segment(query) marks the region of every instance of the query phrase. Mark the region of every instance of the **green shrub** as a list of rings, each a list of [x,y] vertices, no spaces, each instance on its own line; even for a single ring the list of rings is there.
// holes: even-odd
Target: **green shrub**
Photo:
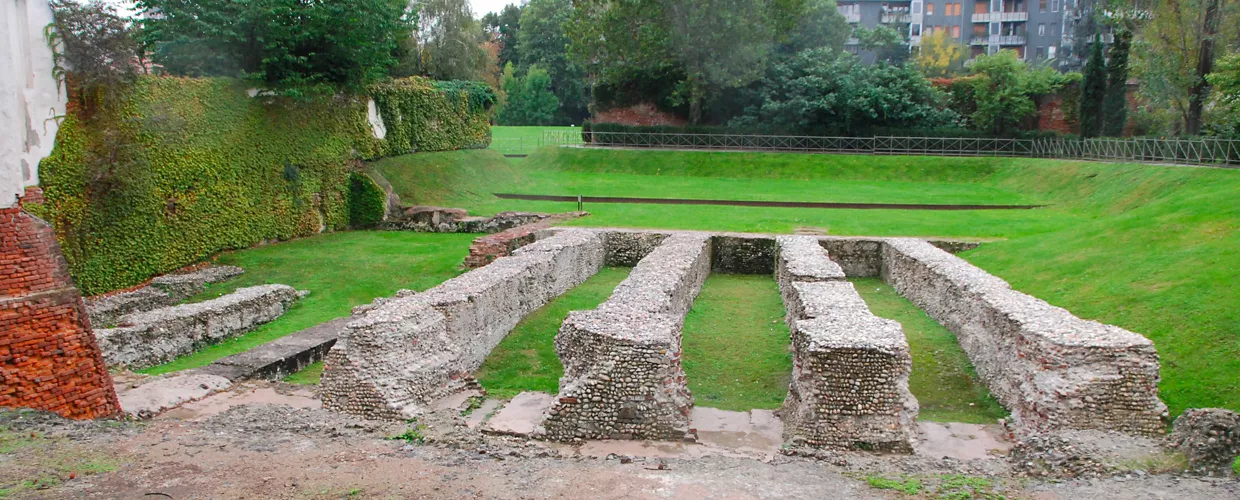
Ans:
[[[387,131],[382,156],[391,156],[414,152],[487,148],[490,143],[489,111],[496,101],[496,96],[486,84],[479,82],[434,82],[419,76],[385,81],[370,87],[370,93],[383,117]]]
[[[368,175],[358,172],[351,172],[349,178],[349,191],[348,195],[349,215],[349,224],[354,227],[370,227],[383,220],[387,206],[387,196],[384,190],[372,179]]]
[[[72,98],[52,154],[40,164],[41,182],[47,198],[41,214],[54,225],[74,279],[84,294],[95,294],[134,285],[146,279],[201,260],[221,250],[249,247],[265,240],[293,238],[346,227],[353,221],[373,220],[378,200],[351,205],[350,164],[358,158],[377,158],[394,151],[454,149],[487,145],[490,135],[487,117],[494,95],[468,82],[433,83],[421,78],[376,85],[375,102],[383,102],[389,140],[375,140],[368,123],[365,98],[337,96],[305,100],[276,97],[249,98],[244,82],[229,78],[184,78],[143,76],[117,97],[92,108],[89,116],[81,111],[80,98]]]

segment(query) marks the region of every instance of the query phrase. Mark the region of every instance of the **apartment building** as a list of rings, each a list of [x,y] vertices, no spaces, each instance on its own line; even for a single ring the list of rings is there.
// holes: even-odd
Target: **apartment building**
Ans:
[[[1082,15],[1081,5],[1092,5],[1092,0],[911,0],[907,1],[841,0],[837,4],[840,12],[851,25],[872,28],[884,25],[906,34],[911,50],[916,50],[924,37],[937,32],[944,32],[969,48],[971,56],[996,53],[1000,50],[1014,50],[1022,59],[1066,70],[1080,67],[1080,55],[1087,52],[1073,49],[1077,37],[1075,32]],[[849,38],[845,49],[862,56],[865,62],[873,62],[875,54],[862,50],[857,39]]]

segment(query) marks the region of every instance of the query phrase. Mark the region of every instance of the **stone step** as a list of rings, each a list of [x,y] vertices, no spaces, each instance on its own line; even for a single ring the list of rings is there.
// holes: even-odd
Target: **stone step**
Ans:
[[[234,382],[245,379],[258,378],[277,380],[302,369],[306,366],[322,359],[335,343],[341,331],[345,328],[351,317],[343,317],[308,328],[261,345],[247,351],[220,359],[205,367],[195,370],[195,372],[220,376]]]
[[[520,436],[529,436],[542,421],[546,410],[550,408],[555,400],[555,396],[545,393],[528,391],[520,393],[491,418],[487,420],[483,426],[482,430],[487,433]]]

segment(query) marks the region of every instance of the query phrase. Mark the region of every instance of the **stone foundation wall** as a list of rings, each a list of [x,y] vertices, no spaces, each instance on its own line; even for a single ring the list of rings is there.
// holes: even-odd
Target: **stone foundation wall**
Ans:
[[[202,302],[168,307],[122,316],[118,321],[119,327],[95,330],[95,335],[107,363],[137,369],[168,362],[180,356],[192,353],[206,346],[247,332],[260,325],[278,319],[300,295],[296,290],[286,285],[262,285],[240,289],[219,298]]]
[[[226,281],[244,273],[244,269],[234,266],[213,266],[186,273],[165,275],[154,278],[149,285],[127,292],[110,295],[86,298],[86,306],[92,323],[96,328],[113,327],[118,323],[121,317],[131,313],[150,311],[158,308],[176,305],[186,299],[203,291],[206,284]]]
[[[558,442],[585,439],[682,439],[687,431],[692,400],[681,364],[681,335],[684,318],[711,269],[711,240],[706,234],[673,234],[643,258],[607,300],[595,310],[570,312],[556,338],[556,349],[566,371],[560,382],[560,392],[535,435]],[[642,248],[648,240],[623,236],[627,248]]]
[[[911,371],[911,356],[901,325],[897,322],[874,316],[851,283],[845,281],[843,269],[830,259],[816,238],[808,236],[777,236],[776,278],[783,296],[792,340],[794,368],[782,415],[785,426],[785,439],[790,445],[832,449],[857,449],[910,453],[916,438],[917,401],[908,389],[908,378]]]
[[[1166,406],[1158,399],[1159,359],[1152,342],[1138,334],[1116,327],[1074,317],[1070,312],[1011,289],[1006,282],[920,239],[890,239],[883,243],[883,279],[955,334],[957,339],[993,395],[1013,414],[1018,430],[1033,432],[1064,428],[1116,430],[1136,434],[1162,433]]]
[[[606,244],[606,266],[634,267],[664,241],[670,234],[666,233],[637,231],[609,230],[602,233]]]
[[[107,417],[119,413],[120,408],[111,380],[92,332],[83,302],[68,273],[68,268],[51,227],[41,220],[15,207],[0,209],[0,407],[9,408],[24,407],[54,412],[69,418],[81,419]]]
[[[712,237],[712,270],[716,272],[743,274],[764,274],[769,275],[774,273],[776,245],[774,240],[770,236],[738,234],[721,234]]]
[[[479,368],[489,353],[523,317],[597,273],[603,267],[603,240],[592,231],[568,230],[518,249],[509,255],[422,293],[404,291],[390,299],[377,299],[373,304],[356,308],[352,320],[326,357],[320,392],[325,408],[372,418],[408,418],[423,412],[430,402],[465,386],[470,373]]]

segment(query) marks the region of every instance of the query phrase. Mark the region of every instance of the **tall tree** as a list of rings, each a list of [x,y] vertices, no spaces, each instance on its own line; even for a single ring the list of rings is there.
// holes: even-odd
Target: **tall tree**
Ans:
[[[950,76],[961,68],[966,57],[965,48],[956,38],[952,37],[944,30],[940,30],[928,36],[923,37],[919,50],[914,58],[913,63],[924,75],[932,77],[946,77]]]
[[[1127,91],[1129,48],[1131,43],[1132,33],[1124,28],[1115,31],[1115,38],[1109,52],[1110,56],[1107,65],[1107,80],[1104,100],[1102,105],[1103,127],[1103,135],[1115,137],[1122,136],[1127,122]]]
[[[1204,76],[1211,72],[1216,55],[1216,43],[1220,40],[1234,40],[1240,28],[1240,2],[1233,0],[1163,0],[1152,4],[1150,18],[1139,30],[1133,44],[1133,53],[1136,57],[1133,70],[1140,78],[1142,95],[1155,111],[1165,113],[1166,121],[1173,123],[1166,132],[1194,134],[1201,132],[1202,113],[1209,93],[1209,86]]]
[[[979,56],[970,68],[974,76],[971,80],[974,90],[973,94],[977,107],[971,118],[973,125],[980,129],[999,136],[1010,134],[1024,118],[1036,111],[1032,96],[1054,92],[1073,78],[1071,74],[1063,75],[1048,67],[1033,67],[1018,58],[1012,50],[1002,50],[996,54]]]
[[[552,90],[560,102],[559,123],[580,123],[589,115],[590,84],[584,67],[569,57],[568,49],[570,42],[566,32],[567,24],[571,21],[573,10],[572,0],[531,0],[524,8],[521,16],[517,42],[518,57],[526,65],[536,65],[546,70],[551,79]]]
[[[474,17],[467,0],[415,0],[413,4],[419,14],[418,38],[421,51],[422,71],[425,75],[442,80],[482,80],[487,64],[487,55],[481,44],[484,40],[482,26]]]
[[[672,53],[685,70],[686,76],[679,93],[689,106],[689,122],[695,124],[701,121],[703,101],[712,88],[733,88],[747,85],[761,77],[770,50],[773,36],[763,3],[750,0],[662,0],[664,20]]]
[[[773,0],[771,17],[774,21],[775,34],[778,45],[777,51],[786,54],[796,53],[807,49],[830,48],[837,51],[841,50],[851,31],[851,27],[840,13],[834,0]]]
[[[1209,121],[1208,125],[1212,133],[1240,139],[1240,50],[1234,53],[1218,59],[1214,72],[1206,77],[1214,89],[1214,119]]]
[[[559,107],[558,99],[551,90],[551,79],[548,73],[535,65],[530,66],[523,76],[517,77],[513,66],[510,62],[504,68],[503,87],[508,99],[496,115],[498,123],[506,125],[550,125],[554,123]]]
[[[1107,75],[1100,36],[1096,35],[1091,51],[1091,54],[1086,64],[1082,82],[1081,102],[1079,108],[1080,117],[1079,121],[1080,133],[1081,137],[1096,137],[1102,132],[1103,122],[1103,103],[1107,90]]]
[[[501,67],[510,62],[515,65],[520,65],[521,63],[518,51],[518,45],[520,26],[520,21],[524,8],[513,4],[508,4],[499,13],[493,12],[487,13],[482,19],[483,26],[500,44],[499,58]]]

